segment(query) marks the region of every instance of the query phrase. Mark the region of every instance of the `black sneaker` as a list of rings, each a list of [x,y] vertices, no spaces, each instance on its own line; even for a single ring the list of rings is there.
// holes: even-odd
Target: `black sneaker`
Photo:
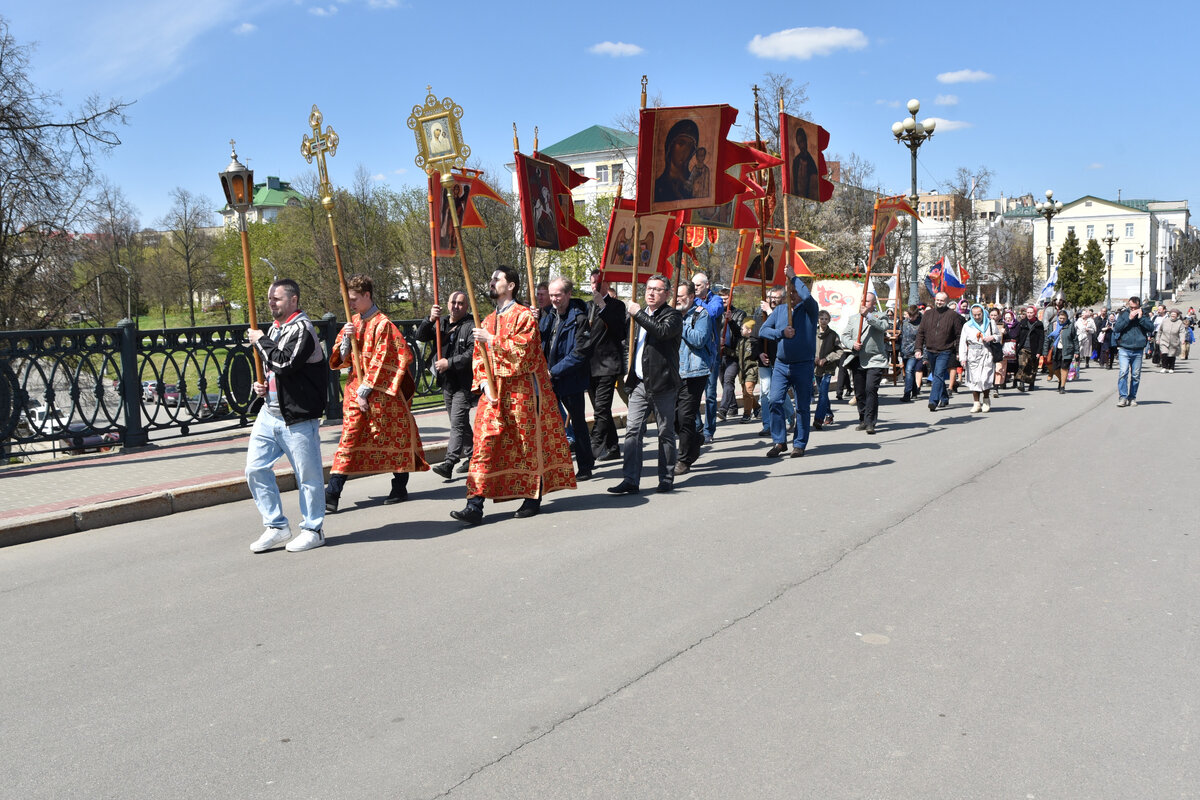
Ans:
[[[448,461],[444,461],[432,467],[430,471],[438,475],[446,480],[451,480],[454,467],[453,463]]]
[[[482,522],[483,516],[482,511],[468,506],[461,511],[455,510],[450,512],[451,517],[470,525],[476,525]]]
[[[673,491],[673,483],[666,481],[660,481],[655,492],[660,493],[668,493]]]
[[[470,460],[463,460],[459,465],[456,470],[456,474],[468,474],[470,467]]]

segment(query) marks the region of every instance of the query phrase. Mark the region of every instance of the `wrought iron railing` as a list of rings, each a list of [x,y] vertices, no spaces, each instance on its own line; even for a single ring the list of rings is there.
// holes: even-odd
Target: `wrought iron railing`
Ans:
[[[142,331],[129,322],[110,328],[0,332],[0,435],[5,457],[42,452],[77,452],[110,449],[115,443],[137,447],[163,435],[221,431],[249,425],[252,394],[253,362],[244,324]],[[396,321],[416,356],[417,398],[441,394],[428,368],[433,344],[416,342],[415,331],[421,320]],[[341,418],[341,373],[331,372],[325,418]],[[327,355],[342,324],[331,313],[314,322]]]

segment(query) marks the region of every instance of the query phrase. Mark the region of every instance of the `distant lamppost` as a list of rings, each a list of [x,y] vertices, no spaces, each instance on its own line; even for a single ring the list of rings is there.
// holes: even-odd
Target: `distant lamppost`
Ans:
[[[276,268],[274,264],[268,258],[264,257],[260,257],[259,260],[267,264],[271,270],[273,278],[273,280],[278,280],[278,273]]]
[[[1119,241],[1119,237],[1110,232],[1109,234],[1100,240],[1106,244],[1108,249],[1108,264],[1107,307],[1112,309],[1112,280],[1113,258],[1112,250],[1115,243]]]
[[[911,192],[910,201],[915,211],[918,201],[917,174],[917,153],[920,146],[932,136],[937,122],[931,118],[919,122],[914,118],[920,109],[920,102],[911,98],[907,105],[910,116],[893,124],[891,130],[897,142],[905,145],[911,151]],[[911,219],[912,231],[910,278],[908,304],[915,305],[919,302],[917,219]]]
[[[1136,253],[1139,257],[1139,280],[1138,297],[1144,299],[1142,286],[1144,266],[1144,258],[1149,253],[1149,249],[1144,244],[1140,244]]]
[[[132,273],[130,269],[118,263],[115,265],[127,275],[127,319],[132,321],[133,319],[131,311],[131,287]]]
[[[247,299],[247,305],[249,324],[252,328],[257,328],[257,322],[250,263],[248,233],[245,214],[253,204],[253,171],[239,162],[236,153],[234,140],[231,139],[231,162],[219,175],[228,205],[237,213],[242,250]],[[257,383],[266,383],[262,365],[257,348],[251,348],[255,364]]]
[[[1039,215],[1043,216],[1047,222],[1047,236],[1046,253],[1047,257],[1046,276],[1048,282],[1051,274],[1052,250],[1052,233],[1051,220],[1063,210],[1064,204],[1060,201],[1053,201],[1053,190],[1047,189],[1045,193],[1046,201],[1035,204],[1035,209]]]

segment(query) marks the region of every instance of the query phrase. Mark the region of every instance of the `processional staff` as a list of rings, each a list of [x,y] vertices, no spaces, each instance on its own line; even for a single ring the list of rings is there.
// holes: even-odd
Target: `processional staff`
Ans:
[[[635,215],[633,233],[633,254],[631,296],[632,302],[636,303],[640,261],[640,250],[641,226],[640,217]],[[636,347],[636,324],[632,315],[630,317],[628,335],[627,373],[633,370],[633,364]],[[647,104],[647,90],[648,78],[644,74],[641,79],[640,111],[645,111]],[[639,191],[652,191],[652,187],[639,187]]]

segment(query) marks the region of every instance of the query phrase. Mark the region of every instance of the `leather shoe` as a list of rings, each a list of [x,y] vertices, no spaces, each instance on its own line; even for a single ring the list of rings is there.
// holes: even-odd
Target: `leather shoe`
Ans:
[[[457,474],[468,474],[470,467],[470,460],[463,460],[458,466],[456,470],[455,470]]]
[[[856,426],[855,430],[858,431],[863,431],[867,429],[867,425],[863,422],[861,422]]]
[[[680,461],[674,466],[673,472],[675,476],[684,475],[690,471],[690,465],[686,462]]]
[[[591,471],[584,470],[576,473],[575,477],[576,481],[585,481],[590,480],[593,476]]]
[[[526,498],[520,507],[514,514],[514,518],[522,519],[529,518],[539,513],[540,509],[540,501]]]
[[[928,406],[928,410],[931,412],[935,412],[937,407],[935,403],[929,403]]]
[[[665,481],[661,481],[658,485],[656,489],[657,493],[667,493],[673,491],[673,484],[669,482]]]
[[[876,433],[874,424],[868,424],[866,427],[866,433],[869,435],[873,435]]]
[[[823,423],[819,421],[814,421],[811,426],[811,429],[816,430],[821,430],[823,427]]]
[[[337,512],[339,503],[339,497],[326,494],[325,499],[325,512],[331,514]]]
[[[444,461],[430,468],[430,471],[438,475],[446,480],[451,480],[454,464],[448,461]]]
[[[805,448],[793,448],[790,455],[791,458],[797,458],[805,456]]]
[[[637,486],[625,481],[623,481],[617,485],[607,489],[608,492],[617,495],[634,494],[638,494],[639,490]]]
[[[766,456],[769,458],[777,458],[782,457],[787,448],[782,444],[775,444],[767,451]]]
[[[455,519],[463,522],[469,525],[476,525],[482,522],[483,516],[482,511],[476,510],[468,506],[462,510],[454,510],[450,512],[450,516]]]
[[[383,502],[384,505],[395,505],[408,499],[408,493],[407,488],[398,492],[393,491],[392,493],[387,496]]]
[[[622,457],[620,449],[617,447],[613,447],[602,454],[598,460],[602,460],[606,461],[613,460],[620,460]]]

